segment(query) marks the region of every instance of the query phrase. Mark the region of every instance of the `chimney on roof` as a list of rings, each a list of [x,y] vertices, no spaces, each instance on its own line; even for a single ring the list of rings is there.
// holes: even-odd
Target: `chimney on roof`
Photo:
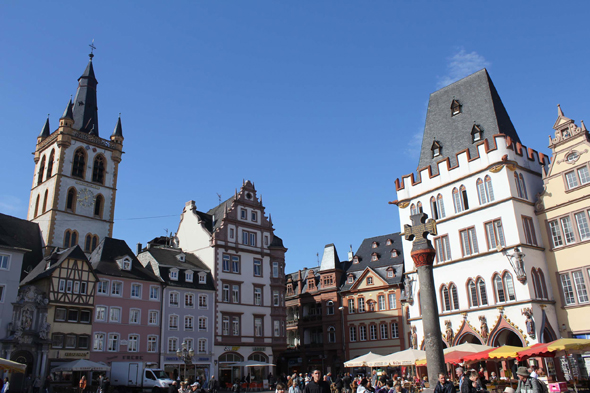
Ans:
[[[137,245],[136,255],[139,255],[141,253],[142,249],[142,243],[138,242]]]
[[[354,255],[352,248],[352,245],[350,245],[350,248],[348,254],[348,261],[351,262],[352,262]]]

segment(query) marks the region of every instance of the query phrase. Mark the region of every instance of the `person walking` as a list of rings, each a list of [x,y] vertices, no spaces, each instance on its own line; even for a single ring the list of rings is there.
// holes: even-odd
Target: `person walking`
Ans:
[[[543,389],[540,385],[539,381],[535,378],[531,378],[529,373],[526,367],[518,367],[516,374],[519,380],[517,390],[516,388],[516,393],[543,393]]]
[[[80,378],[79,385],[80,393],[84,393],[85,390],[87,386],[86,376],[84,375]]]
[[[312,378],[310,382],[306,385],[303,391],[305,393],[330,393],[330,387],[328,383],[322,379],[322,373],[319,369],[315,369],[312,373]]]
[[[445,374],[446,373],[439,373],[438,375],[438,379],[437,384],[434,390],[434,393],[456,393],[456,390],[454,384],[448,380]]]
[[[4,381],[4,383],[2,387],[1,393],[8,393],[9,389],[9,380],[7,376]]]

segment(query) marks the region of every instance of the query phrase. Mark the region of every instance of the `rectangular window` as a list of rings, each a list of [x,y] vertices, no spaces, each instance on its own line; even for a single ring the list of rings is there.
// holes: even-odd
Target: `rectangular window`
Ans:
[[[575,303],[574,293],[573,288],[570,277],[568,273],[564,273],[566,274],[560,274],[560,276],[561,284],[564,296],[564,300],[566,305],[570,305]]]
[[[238,303],[240,302],[239,285],[233,285],[232,288],[232,303]]]
[[[66,282],[64,279],[60,279],[59,282],[59,287],[58,291],[61,293],[63,293],[65,292],[65,288]]]
[[[110,333],[108,337],[108,344],[107,351],[112,352],[118,352],[119,350],[119,334]]]
[[[157,336],[148,336],[147,345],[147,352],[148,352],[152,353],[157,352],[157,343],[158,339]]]
[[[89,336],[79,336],[78,339],[78,348],[83,349],[88,349],[89,345]]]
[[[129,323],[132,324],[139,324],[141,323],[140,314],[140,309],[130,309],[129,319]]]
[[[525,242],[528,244],[537,246],[538,245],[534,228],[532,217],[522,216],[523,226],[525,237]]]
[[[234,228],[230,228],[229,231],[229,235],[230,239],[234,239]]]
[[[277,290],[273,290],[273,306],[275,306],[275,307],[280,305],[279,298],[279,292]]]
[[[194,294],[190,293],[186,293],[185,296],[185,307],[188,308],[194,308]]]
[[[194,318],[191,316],[185,316],[184,321],[184,330],[187,331],[193,331],[194,329]]]
[[[169,329],[172,330],[178,330],[178,316],[176,315],[170,315],[169,320]]]
[[[388,327],[386,324],[382,324],[381,323],[380,328],[381,339],[388,339]]]
[[[450,245],[448,235],[444,235],[435,239],[435,245],[437,260],[440,263],[445,262],[451,260]]]
[[[254,320],[254,335],[257,337],[262,337],[263,335],[263,333],[262,328],[263,330],[262,318],[258,317],[255,317]]]
[[[80,322],[83,323],[90,323],[91,321],[91,311],[89,310],[81,310],[80,313]]]
[[[138,352],[139,350],[139,336],[137,335],[131,335],[129,336],[128,337],[128,344],[127,346],[128,352]]]
[[[242,242],[245,245],[256,246],[256,233],[245,231],[243,231],[242,234],[243,235]]]
[[[0,254],[0,269],[3,270],[9,270],[9,255],[4,255]]]
[[[580,182],[582,185],[586,184],[590,182],[590,174],[587,167],[585,166],[583,167],[582,167],[577,170]]]
[[[348,302],[348,310],[349,314],[354,314],[355,312],[355,303],[354,299],[349,299]]]
[[[351,326],[349,330],[350,332],[350,341],[352,342],[356,342],[357,338],[356,332],[356,328],[355,326]]]
[[[574,171],[572,171],[565,174],[565,176],[568,190],[576,187],[579,185],[577,177]]]
[[[74,283],[73,293],[78,294],[79,292],[80,282],[76,281]]]
[[[240,258],[237,256],[232,256],[232,272],[235,273],[240,273]]]
[[[169,271],[169,276],[171,280],[178,281],[178,270],[174,269],[173,269]]]
[[[486,223],[485,224],[486,235],[488,243],[488,249],[491,250],[497,248],[498,244],[505,247],[505,242],[503,229],[502,225],[501,220],[494,220],[494,221]]]
[[[131,297],[134,298],[141,298],[141,285],[139,284],[133,283],[131,286]]]
[[[553,247],[558,247],[563,245],[563,240],[560,228],[558,223],[557,220],[554,220],[549,222],[549,226],[552,239]]]
[[[399,338],[398,328],[398,324],[397,322],[393,322],[391,325],[391,337],[394,338]]]
[[[561,228],[563,232],[566,244],[570,244],[574,242],[575,240],[574,234],[570,217],[568,216],[567,216],[560,219],[561,224]]]
[[[206,309],[208,308],[207,299],[208,296],[203,294],[200,294],[199,297],[199,309]]]
[[[150,286],[150,300],[159,300],[160,296],[159,295],[159,287],[154,286]]]
[[[97,293],[107,295],[108,293],[109,281],[99,281],[97,284]]]
[[[262,276],[262,261],[258,259],[254,259],[254,276],[258,276],[258,277]]]
[[[257,220],[257,212],[253,211],[251,213],[251,221],[256,222]]]
[[[159,325],[159,311],[155,310],[150,310],[148,316],[148,324],[151,325]]]
[[[199,284],[206,284],[206,274],[204,273],[200,273],[198,274],[199,280]]]
[[[52,348],[63,348],[64,344],[64,335],[62,334],[53,334],[52,337]]]
[[[73,283],[71,280],[68,280],[66,286],[66,293],[72,293]]]
[[[222,320],[222,335],[229,335],[229,331],[230,323],[229,317],[225,316],[224,316]]]
[[[199,317],[199,331],[207,331],[207,318],[205,317]]]
[[[386,309],[385,300],[385,296],[383,295],[379,295],[378,298],[378,307],[379,311],[385,310]]]
[[[363,313],[361,312],[365,312],[365,302],[364,298],[360,297],[359,299],[358,297],[358,312]]]
[[[98,321],[102,322],[106,322],[106,318],[107,308],[106,306],[96,306],[96,315],[95,320]]]
[[[193,272],[185,272],[185,281],[191,283],[193,282],[193,278],[194,274]]]
[[[240,212],[240,218],[245,220],[246,218],[247,220],[247,211],[245,209],[241,209]]]
[[[365,325],[361,325],[360,327],[359,325],[359,331],[360,341],[366,341],[367,339],[367,330]]]
[[[230,288],[229,284],[223,284],[222,289],[222,302],[229,302],[230,294]]]
[[[76,348],[77,344],[77,339],[76,335],[67,335],[66,337],[65,344],[65,348],[72,349]]]
[[[463,257],[478,253],[478,247],[476,235],[475,228],[471,227],[473,228],[468,228],[460,231],[461,244],[462,248]]]
[[[223,257],[222,266],[222,270],[225,272],[229,272],[230,270],[230,256],[226,254],[224,254]]]
[[[67,315],[67,310],[64,308],[56,308],[55,313],[55,321],[66,321]]]
[[[83,295],[87,294],[87,282],[81,282],[80,285],[80,294],[85,294]]]
[[[114,323],[120,323],[121,321],[121,308],[115,307],[111,307],[110,309],[109,318],[109,322]]]
[[[372,340],[376,340],[377,338],[377,326],[375,325],[370,325],[370,339]]]
[[[577,297],[579,303],[588,303],[589,300],[587,290],[582,271],[573,271],[572,274],[576,290]]]
[[[280,337],[280,324],[278,320],[275,320],[274,323],[274,336],[276,337]]]
[[[258,287],[255,287],[254,290],[254,305],[259,306],[263,305],[262,304],[262,288]]]
[[[170,306],[175,307],[179,307],[179,293],[177,292],[171,292],[169,295],[169,300]]]
[[[0,285],[0,303],[4,303],[4,298],[5,290],[6,286],[4,285]]]
[[[111,295],[114,296],[122,296],[122,283],[123,282],[113,281],[111,287]]]
[[[93,350],[96,351],[104,351],[105,338],[105,334],[103,333],[96,333],[94,334],[93,343]]]
[[[396,293],[391,293],[388,295],[389,299],[389,308],[391,309],[395,309],[397,308]]]
[[[240,322],[239,317],[233,317],[232,320],[232,334],[235,336],[239,336],[240,334]]]
[[[203,338],[202,338],[198,340],[198,353],[202,354],[207,353],[207,340]]]
[[[590,239],[590,228],[588,222],[588,217],[586,212],[579,212],[574,215],[576,222],[576,223],[581,242],[582,241]]]
[[[68,312],[68,322],[78,322],[79,318],[79,310],[77,309],[69,309]]]
[[[169,338],[168,343],[168,352],[174,353],[177,351],[178,347],[178,339],[176,338]]]
[[[279,276],[279,262],[273,262],[272,267],[272,273],[274,278],[278,278]]]

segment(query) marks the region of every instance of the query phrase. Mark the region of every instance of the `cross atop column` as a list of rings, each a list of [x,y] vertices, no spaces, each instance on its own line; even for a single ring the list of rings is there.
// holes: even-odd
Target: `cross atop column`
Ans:
[[[410,217],[412,221],[412,225],[404,224],[404,236],[406,240],[413,241],[413,250],[418,250],[431,249],[432,245],[428,237],[429,234],[433,235],[437,235],[436,221],[432,219],[426,219],[429,217],[424,213],[418,213]]]

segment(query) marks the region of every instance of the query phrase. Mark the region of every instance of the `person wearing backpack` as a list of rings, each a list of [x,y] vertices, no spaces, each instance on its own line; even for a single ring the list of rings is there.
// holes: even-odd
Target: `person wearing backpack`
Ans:
[[[537,379],[531,378],[529,373],[526,367],[522,366],[518,368],[516,373],[519,380],[517,389],[515,393],[543,393],[543,389],[541,385]]]

